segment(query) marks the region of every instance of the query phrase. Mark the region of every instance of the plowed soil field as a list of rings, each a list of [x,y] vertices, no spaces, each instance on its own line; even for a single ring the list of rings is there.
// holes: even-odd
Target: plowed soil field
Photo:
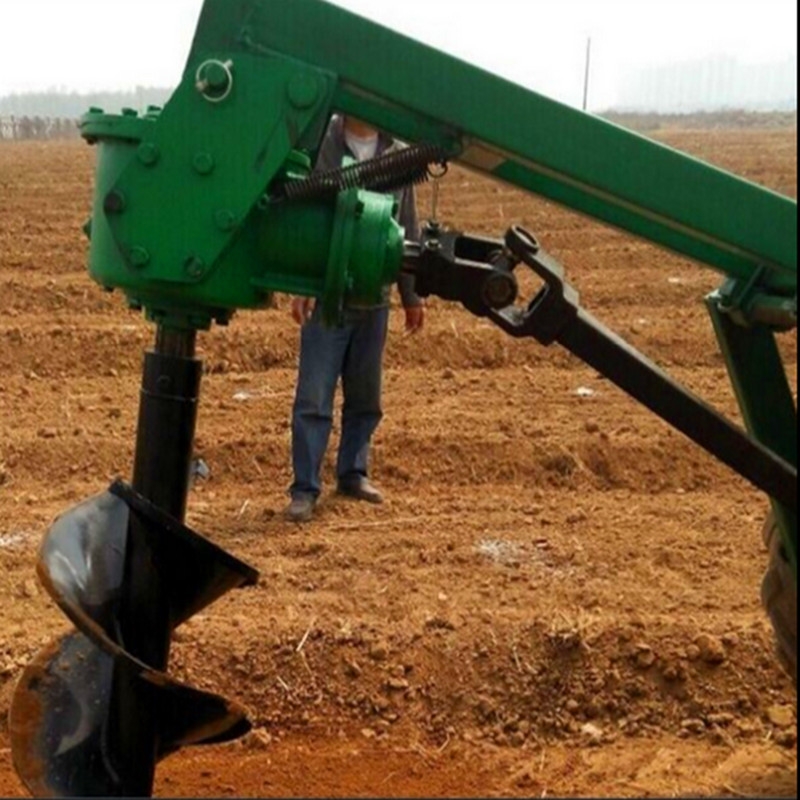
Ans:
[[[156,792],[172,796],[739,796],[796,794],[796,695],[773,656],[771,631],[758,599],[766,558],[760,535],[767,504],[757,491],[563,350],[515,340],[451,303],[430,301],[426,328],[417,338],[404,335],[401,312],[395,309],[386,360],[385,418],[374,443],[373,478],[386,492],[387,504],[374,508],[325,494],[317,519],[307,527],[294,527],[282,518],[290,476],[290,420],[298,342],[285,297],[272,310],[238,315],[231,326],[199,337],[206,368],[196,451],[211,470],[190,497],[189,524],[261,572],[258,586],[230,594],[176,632],[170,671],[177,677],[242,702],[256,727],[241,743],[179,753],[159,766]],[[95,152],[80,143],[0,143],[0,795],[24,795],[12,767],[6,715],[15,682],[34,653],[71,626],[34,579],[37,547],[54,516],[130,474],[142,356],[154,333],[116,294],[105,294],[87,278],[82,227],[90,207]],[[498,236],[512,223],[525,224],[563,264],[588,310],[725,413],[738,419],[735,401],[702,299],[722,281],[710,271],[529,196],[454,168],[443,183],[440,215],[449,225]],[[796,197],[796,130],[661,132],[662,141]],[[796,335],[782,338],[796,387]],[[431,208],[428,187],[419,194],[423,215]],[[331,489],[335,437],[325,476]]]

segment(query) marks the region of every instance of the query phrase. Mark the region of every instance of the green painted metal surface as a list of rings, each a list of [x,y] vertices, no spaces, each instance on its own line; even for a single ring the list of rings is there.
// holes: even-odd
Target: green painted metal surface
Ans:
[[[776,291],[789,294],[796,289],[797,247],[796,202],[597,118],[546,98],[320,0],[206,0],[193,47],[193,56],[216,49],[265,55],[279,53],[338,76],[333,106],[381,125],[405,139],[459,144],[459,159],[472,167],[562,203],[737,277],[763,265],[768,268],[767,283]]]
[[[198,64],[191,64],[182,83],[138,147],[136,155],[120,173],[112,189],[130,200],[131,207],[109,218],[108,223],[123,255],[128,258],[133,250],[148,252],[147,274],[150,280],[192,284],[204,279],[230,241],[230,233],[241,224],[297,145],[305,131],[325,114],[332,86],[319,73],[281,59],[265,59],[238,55],[230,68],[233,83],[229,95],[222,100],[198,89],[196,77],[204,64],[225,64],[225,58],[201,57]],[[297,92],[312,87],[298,102]],[[219,224],[224,217],[229,224]]]
[[[708,298],[707,305],[733,384],[746,427],[751,434],[791,464],[797,466],[797,412],[792,391],[788,382],[774,332],[763,326],[746,327],[736,322],[727,311],[720,310],[725,306],[727,292],[716,292]],[[784,543],[797,579],[797,516],[793,511],[773,501],[773,508],[780,527]]]
[[[90,273],[94,280],[109,289],[123,289],[133,307],[144,308],[150,319],[168,328],[208,328],[213,320],[225,324],[236,309],[265,307],[274,291],[321,297],[326,320],[336,322],[344,302],[374,305],[382,301],[383,285],[394,282],[401,266],[404,236],[393,216],[396,210],[395,198],[353,189],[336,199],[302,203],[274,202],[266,193],[273,178],[304,177],[310,170],[310,158],[297,151],[284,152],[286,142],[298,137],[279,134],[276,149],[283,160],[272,157],[275,129],[297,131],[288,117],[280,118],[268,137],[236,136],[234,124],[227,147],[197,146],[198,136],[180,135],[174,122],[161,129],[164,119],[178,119],[186,101],[180,92],[164,114],[152,113],[143,119],[132,113],[114,116],[93,109],[82,121],[82,135],[99,146],[95,198],[91,226]],[[287,81],[282,73],[278,83],[289,85],[296,103],[305,107],[317,97],[316,82],[295,81],[296,70]],[[224,115],[224,99],[195,111],[198,117]],[[222,141],[225,125],[221,123],[215,135]],[[265,80],[258,75],[252,82],[262,86]],[[220,97],[227,91],[221,80]],[[197,121],[189,114],[190,128]]]

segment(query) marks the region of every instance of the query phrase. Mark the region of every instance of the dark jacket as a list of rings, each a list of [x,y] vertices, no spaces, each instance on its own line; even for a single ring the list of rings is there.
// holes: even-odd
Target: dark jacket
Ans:
[[[331,120],[320,147],[314,169],[315,173],[340,168],[345,156],[356,157],[347,144],[344,131],[344,118],[336,114]],[[419,227],[415,193],[412,187],[393,192],[399,203],[397,221],[406,229],[406,239],[418,240],[419,236]],[[401,275],[397,281],[403,306],[407,308],[421,305],[422,301],[414,291],[414,279],[412,275]],[[400,149],[404,146],[385,133],[380,133],[376,157]],[[392,286],[386,286],[384,292],[384,305],[388,305]]]

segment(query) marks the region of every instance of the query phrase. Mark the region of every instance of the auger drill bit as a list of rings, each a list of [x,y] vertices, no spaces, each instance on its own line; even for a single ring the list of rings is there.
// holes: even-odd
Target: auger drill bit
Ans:
[[[99,796],[151,796],[157,761],[187,745],[225,742],[244,734],[250,727],[243,709],[217,696],[183,685],[166,674],[172,631],[232,589],[256,583],[258,573],[183,525],[189,488],[191,459],[202,365],[194,358],[195,332],[158,331],[155,350],[145,356],[132,487],[117,480],[106,492],[77,506],[59,518],[45,536],[37,566],[38,575],[47,591],[78,629],[46,647],[21,676],[12,701],[10,728],[14,764],[20,777],[35,797]]]

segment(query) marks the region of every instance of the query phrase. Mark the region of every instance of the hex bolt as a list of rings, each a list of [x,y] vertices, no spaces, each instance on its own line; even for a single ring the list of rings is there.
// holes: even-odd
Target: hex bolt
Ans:
[[[148,265],[151,259],[150,255],[146,248],[140,246],[136,246],[131,249],[129,256],[130,265],[137,269],[142,269]]]
[[[200,152],[194,155],[192,163],[193,168],[199,175],[208,175],[212,173],[215,167],[214,157],[210,153],[204,152]]]
[[[103,207],[106,214],[120,214],[125,211],[127,204],[125,196],[121,191],[113,190],[105,196]]]
[[[287,92],[290,103],[298,110],[304,110],[309,108],[315,104],[319,98],[320,88],[318,80],[315,75],[308,73],[297,73],[289,80]]]
[[[137,151],[138,160],[144,165],[149,167],[155,165],[158,161],[160,157],[160,151],[157,145],[152,142],[144,142],[139,147]]]
[[[201,278],[205,274],[206,268],[202,259],[193,255],[187,258],[184,263],[184,268],[185,272],[190,278],[197,279]]]
[[[228,232],[234,229],[236,225],[236,215],[230,210],[223,209],[216,212],[214,217],[217,228],[224,232]]]

